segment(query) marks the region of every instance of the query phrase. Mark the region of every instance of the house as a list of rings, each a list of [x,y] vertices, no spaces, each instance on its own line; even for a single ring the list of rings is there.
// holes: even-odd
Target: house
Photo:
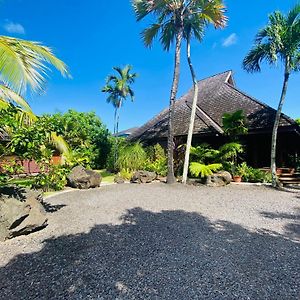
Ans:
[[[134,127],[126,130],[124,130],[118,133],[113,135],[113,136],[117,137],[121,137],[125,138],[129,137],[132,133],[138,129],[138,127]]]
[[[222,127],[222,117],[224,113],[232,113],[238,110],[242,110],[247,118],[249,131],[247,135],[240,136],[240,140],[245,146],[246,151],[245,156],[247,163],[255,167],[264,167],[270,164],[271,135],[276,113],[276,110],[239,90],[235,83],[232,71],[227,71],[202,80],[198,82],[199,93],[194,130],[193,145],[204,143],[208,143],[214,147],[218,147],[228,141],[228,137],[225,136]],[[291,166],[300,155],[300,128],[294,120],[283,114],[281,118],[278,134],[278,145],[277,158],[279,166]],[[131,134],[129,140],[134,141],[139,140],[146,144],[152,144],[159,143],[166,146],[168,127],[168,107],[156,116]],[[176,101],[174,119],[174,140],[175,144],[181,144],[186,143],[192,104],[193,94],[193,89]]]

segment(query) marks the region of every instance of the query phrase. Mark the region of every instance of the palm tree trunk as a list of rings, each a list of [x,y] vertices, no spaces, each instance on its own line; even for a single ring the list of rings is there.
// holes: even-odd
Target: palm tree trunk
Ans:
[[[118,138],[119,128],[119,124],[120,110],[122,104],[122,100],[120,100],[119,104],[116,109],[116,137]],[[118,159],[118,150],[119,146],[118,141],[119,143],[118,139],[116,140],[116,141],[114,157],[115,161],[114,166],[116,170],[116,163]]]
[[[116,133],[116,128],[117,114],[117,107],[115,108],[114,117],[114,136]]]
[[[191,114],[188,133],[186,149],[185,154],[185,158],[183,172],[183,177],[182,182],[186,185],[188,172],[189,164],[190,152],[192,141],[196,111],[197,104],[198,100],[198,86],[195,72],[192,63],[191,59],[190,46],[190,34],[187,38],[187,58],[191,74],[194,87],[194,94],[193,98]]]
[[[278,187],[279,183],[276,172],[276,154],[277,142],[278,130],[282,109],[287,91],[288,86],[288,82],[290,74],[286,67],[284,78],[284,81],[280,100],[276,114],[273,130],[272,134],[271,151],[271,162],[272,182],[272,186],[274,187]]]
[[[175,102],[178,89],[179,78],[180,74],[180,66],[181,46],[183,34],[183,30],[181,28],[177,33],[176,37],[175,60],[173,79],[170,97],[169,109],[168,140],[168,165],[167,184],[171,184],[175,183],[174,168],[174,163],[173,159],[174,155],[174,118]]]

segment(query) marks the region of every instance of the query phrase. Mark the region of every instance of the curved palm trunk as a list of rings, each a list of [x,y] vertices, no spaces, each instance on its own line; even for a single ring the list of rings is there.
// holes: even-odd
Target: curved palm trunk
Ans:
[[[174,163],[173,159],[174,155],[174,118],[175,102],[178,89],[178,85],[180,73],[180,65],[181,45],[182,41],[183,33],[182,29],[177,32],[176,38],[175,61],[173,79],[172,86],[171,90],[169,108],[168,141],[168,165],[167,184],[171,184],[175,183],[174,168]]]
[[[192,141],[194,126],[195,117],[196,113],[196,108],[198,100],[198,86],[195,72],[192,63],[191,59],[190,46],[190,34],[187,39],[187,58],[192,78],[194,89],[194,94],[193,98],[191,114],[188,133],[187,142],[186,148],[184,165],[183,172],[183,177],[182,181],[185,185],[187,181],[187,179],[189,164],[190,152]]]
[[[272,134],[271,151],[271,162],[272,182],[272,186],[274,187],[278,187],[279,183],[276,172],[276,153],[277,141],[278,129],[283,106],[288,86],[288,82],[290,74],[286,68],[285,74],[284,77],[284,81],[281,96],[276,115]]]

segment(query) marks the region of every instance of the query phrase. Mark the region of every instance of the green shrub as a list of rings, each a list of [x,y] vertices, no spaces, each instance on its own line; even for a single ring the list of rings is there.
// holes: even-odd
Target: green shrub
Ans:
[[[125,180],[129,180],[131,179],[133,175],[133,171],[127,169],[123,169],[119,172],[119,176],[123,179]]]
[[[141,144],[141,143],[137,142],[137,143],[121,145],[119,148],[117,161],[116,164],[119,170],[123,170],[123,169],[127,170],[132,171],[138,170],[143,168],[145,164],[147,158],[146,153]]]
[[[272,177],[270,172],[266,172],[259,169],[255,169],[255,168],[248,166],[245,162],[236,167],[236,174],[242,177],[243,181],[248,182],[257,182],[264,183],[271,182],[272,178]]]
[[[52,165],[51,167],[50,165],[48,172],[45,172],[40,174],[35,177],[35,180],[32,187],[35,188],[41,189],[45,192],[53,190],[56,191],[62,190],[66,185],[67,181],[66,177],[69,172],[69,169],[63,166],[56,166]]]
[[[164,176],[168,175],[167,174],[167,158],[165,154],[164,149],[158,144],[156,144],[156,145],[148,147],[145,150],[147,154],[147,160],[144,166],[144,169],[148,171],[154,172],[159,175]]]

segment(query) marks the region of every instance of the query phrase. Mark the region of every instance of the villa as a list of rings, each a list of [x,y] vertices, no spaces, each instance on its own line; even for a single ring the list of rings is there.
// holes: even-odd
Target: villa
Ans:
[[[247,163],[255,167],[264,167],[269,165],[270,161],[271,136],[276,110],[264,103],[259,101],[239,90],[235,83],[232,71],[227,71],[202,80],[198,82],[199,90],[199,94],[194,129],[193,144],[207,143],[214,147],[217,147],[225,143],[228,139],[224,134],[222,127],[222,117],[224,113],[231,113],[242,109],[247,119],[249,131],[247,135],[240,136],[240,139],[245,146],[246,150],[245,158]],[[283,114],[281,120],[278,132],[278,150],[277,154],[278,166],[290,166],[300,154],[300,128],[293,119]],[[132,141],[139,140],[146,144],[152,144],[159,143],[166,146],[168,130],[168,107],[156,116],[131,134],[128,139]],[[177,145],[185,143],[186,141],[191,111],[193,95],[193,88],[176,101],[174,119],[174,140]]]

